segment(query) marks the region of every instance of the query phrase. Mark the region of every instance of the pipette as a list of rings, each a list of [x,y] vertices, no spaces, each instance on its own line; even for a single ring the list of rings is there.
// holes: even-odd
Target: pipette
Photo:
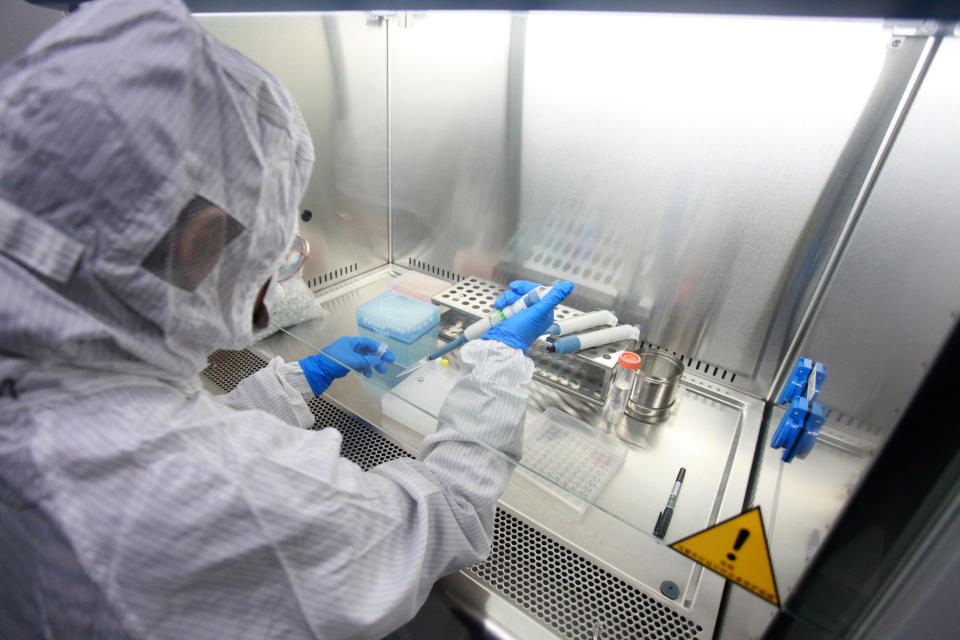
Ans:
[[[511,317],[540,301],[553,287],[540,286],[526,294],[517,301],[501,310],[497,310],[486,317],[476,321],[464,329],[463,333],[456,339],[431,354],[398,375],[402,376],[420,368],[427,361],[435,359],[458,348],[467,342],[478,338],[485,334],[490,328]]]
[[[583,331],[604,325],[615,326],[618,321],[616,315],[612,312],[608,310],[598,310],[593,312],[588,313],[574,317],[555,321],[547,330],[547,334],[551,336],[562,336]]]
[[[623,340],[635,340],[639,339],[640,325],[621,325],[582,334],[561,337],[546,347],[547,351],[563,354],[572,353],[585,349]]]

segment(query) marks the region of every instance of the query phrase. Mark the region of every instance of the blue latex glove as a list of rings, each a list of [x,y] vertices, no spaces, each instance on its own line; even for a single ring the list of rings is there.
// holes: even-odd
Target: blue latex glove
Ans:
[[[346,376],[349,370],[344,364],[368,377],[371,377],[374,369],[381,373],[386,373],[386,363],[395,362],[395,355],[375,340],[365,337],[341,337],[323,349],[321,354],[314,355],[298,361],[314,394],[319,395],[328,388],[334,379]],[[386,350],[381,355],[377,355],[382,348]]]
[[[510,283],[509,287],[494,303],[494,307],[498,309],[502,309],[512,304],[521,298],[527,293],[542,285],[539,283],[523,280],[517,280]]]
[[[553,323],[553,308],[567,297],[574,288],[573,282],[563,281],[555,284],[552,289],[541,301],[530,307],[494,326],[481,337],[485,340],[495,340],[526,351],[538,337],[546,333],[547,328]],[[503,295],[495,301],[494,306],[499,309],[508,306],[530,291],[541,285],[527,281],[514,281]]]

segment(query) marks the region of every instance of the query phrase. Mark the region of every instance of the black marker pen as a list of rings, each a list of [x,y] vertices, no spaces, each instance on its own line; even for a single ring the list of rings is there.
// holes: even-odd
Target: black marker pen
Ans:
[[[658,516],[653,533],[654,536],[663,539],[668,528],[685,475],[685,468],[681,468],[678,474],[675,482],[668,499],[666,507]]]

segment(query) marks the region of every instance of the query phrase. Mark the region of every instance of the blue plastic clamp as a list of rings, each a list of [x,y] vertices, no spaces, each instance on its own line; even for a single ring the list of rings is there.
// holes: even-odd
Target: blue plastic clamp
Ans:
[[[791,404],[781,420],[771,441],[771,447],[776,449],[783,448],[782,460],[789,463],[796,457],[803,459],[813,448],[825,418],[825,407],[814,401],[818,394],[826,376],[826,366],[807,358],[800,358],[794,371],[779,395],[778,404]]]
[[[806,397],[795,397],[792,401],[790,407],[781,420],[771,442],[771,447],[777,449],[781,448],[785,450],[781,458],[785,462],[790,462],[796,457],[804,459],[814,446],[821,427],[824,423],[825,411],[824,406],[818,403],[809,401]]]
[[[780,393],[777,404],[785,404],[789,403],[798,396],[806,397],[811,402],[815,400],[826,377],[826,366],[807,358],[800,358],[796,368]]]

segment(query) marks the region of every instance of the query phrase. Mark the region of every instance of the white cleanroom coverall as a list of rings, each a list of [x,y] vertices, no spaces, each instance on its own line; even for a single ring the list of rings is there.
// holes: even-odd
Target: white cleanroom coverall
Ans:
[[[412,617],[438,577],[485,558],[489,548],[495,502],[509,478],[510,464],[458,432],[465,432],[516,457],[532,365],[519,350],[490,340],[470,344],[461,351],[468,373],[440,412],[444,427],[423,441],[419,460],[398,459],[366,472],[339,456],[340,436],[335,430],[311,431],[310,389],[298,365],[276,359],[229,394],[217,398],[201,390],[196,377],[214,348],[239,348],[252,341],[254,300],[294,237],[295,213],[311,171],[313,152],[306,126],[289,95],[269,74],[202,31],[179,1],[95,0],[61,21],[0,72],[0,475],[0,637],[179,638],[378,638]]]

